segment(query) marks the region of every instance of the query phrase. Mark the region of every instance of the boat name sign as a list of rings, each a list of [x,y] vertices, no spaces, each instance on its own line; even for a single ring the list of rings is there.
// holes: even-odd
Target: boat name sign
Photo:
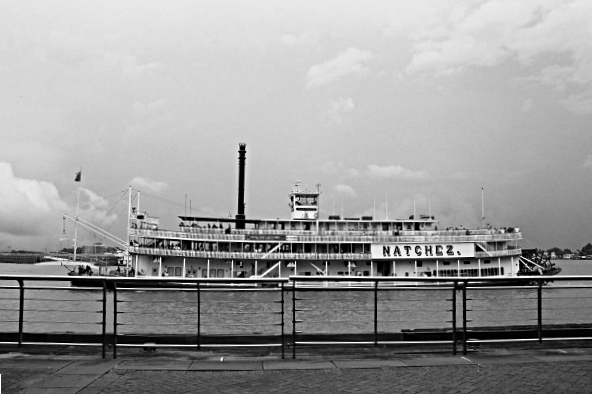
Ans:
[[[474,245],[470,243],[431,244],[411,243],[391,243],[387,244],[372,244],[371,249],[372,259],[397,259],[420,258],[455,258],[474,257]]]

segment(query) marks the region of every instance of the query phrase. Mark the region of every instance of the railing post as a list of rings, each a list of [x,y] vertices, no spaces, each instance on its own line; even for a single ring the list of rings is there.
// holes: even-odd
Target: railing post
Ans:
[[[24,314],[24,283],[22,279],[18,279],[19,287],[19,328],[18,347],[22,347],[23,337]]]
[[[453,284],[452,309],[452,331],[453,351],[453,355],[457,355],[457,341],[456,337],[457,337],[456,333],[457,329],[457,319],[456,312],[457,314],[456,307],[457,299],[456,294],[458,282],[457,284],[456,280]]]
[[[469,284],[465,281],[464,280],[462,288],[463,294],[463,355],[467,355],[467,307],[466,303],[467,299],[466,294],[467,288],[467,284]]]
[[[292,282],[292,330],[293,352],[293,359],[297,358],[296,357],[296,282],[294,279]]]
[[[197,284],[197,347],[198,351],[201,350],[201,287],[199,281]]]
[[[107,302],[107,289],[105,280],[103,280],[102,283],[103,290],[102,309],[102,358],[106,358],[106,341],[107,343],[106,334],[106,324]]]
[[[284,283],[282,282],[280,283],[281,301],[281,338],[282,344],[281,348],[282,354],[282,359],[286,358],[285,357],[285,343],[284,314],[285,310],[284,301]]]
[[[116,360],[117,356],[117,302],[117,282],[113,281],[113,336],[113,356]]]
[[[538,337],[539,343],[542,343],[543,336],[542,331],[542,287],[543,283],[540,279],[538,283],[537,294],[537,306],[538,328]]]
[[[375,347],[378,346],[378,325],[377,327],[378,314],[377,310],[378,304],[378,282],[376,279],[374,282],[374,343]]]

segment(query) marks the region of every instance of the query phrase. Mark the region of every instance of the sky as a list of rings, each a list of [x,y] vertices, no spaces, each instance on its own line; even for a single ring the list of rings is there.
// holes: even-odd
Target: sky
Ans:
[[[73,244],[74,224],[62,216],[79,217],[124,238],[130,185],[136,206],[140,190],[140,210],[161,218],[161,228],[176,228],[181,214],[223,217],[237,214],[238,143],[247,143],[245,210],[247,218],[289,218],[288,195],[297,179],[310,190],[321,184],[321,219],[335,213],[350,217],[371,215],[378,219],[407,218],[414,213],[435,215],[440,227],[480,227],[484,210],[486,222],[495,227],[520,227],[525,248],[580,248],[592,240],[592,1],[529,0],[274,1],[14,1],[0,1],[0,249],[56,250]],[[79,244],[107,241],[94,233],[80,229]],[[74,182],[75,174],[82,169],[82,182]]]

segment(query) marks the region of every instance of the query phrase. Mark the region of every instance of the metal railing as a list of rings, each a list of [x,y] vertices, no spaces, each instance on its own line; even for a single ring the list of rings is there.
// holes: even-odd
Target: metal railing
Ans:
[[[229,235],[224,229],[193,229],[186,227],[179,231],[167,230],[129,229],[130,236],[152,237],[158,239],[192,240],[197,241],[218,241],[223,242],[240,241],[267,242],[273,243],[279,240],[274,240],[271,236],[278,235],[290,237],[289,242],[357,243],[362,242],[441,242],[502,241],[521,240],[523,235],[519,232],[505,233],[492,230],[447,231],[442,230],[426,231],[403,230],[399,231],[387,231],[357,230],[353,231],[341,230],[322,230],[318,233],[304,230],[239,230],[233,229]],[[249,240],[248,235],[270,235],[270,240]]]
[[[296,358],[298,348],[317,345],[446,345],[455,355],[460,347],[465,355],[469,347],[479,343],[516,342],[535,342],[592,339],[592,316],[589,312],[592,295],[592,276],[540,276],[511,278],[489,277],[451,277],[447,278],[310,276],[292,276],[288,278],[233,279],[229,278],[133,278],[4,275],[0,277],[0,344],[24,345],[57,345],[101,347],[103,358],[111,345],[115,358],[119,348],[140,348],[174,347],[193,349],[229,347],[278,347],[284,358],[286,349],[292,349],[292,357]],[[66,325],[68,332],[47,333],[48,324],[54,332],[59,325]],[[87,329],[72,331],[78,326],[99,328],[89,333]],[[74,280],[77,286],[63,285]],[[291,323],[291,333],[284,330]]]

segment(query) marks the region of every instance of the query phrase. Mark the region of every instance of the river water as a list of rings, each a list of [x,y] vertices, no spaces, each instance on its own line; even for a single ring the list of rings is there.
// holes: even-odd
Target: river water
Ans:
[[[200,329],[202,334],[279,334],[281,329],[281,292],[269,289],[259,289],[254,291],[244,290],[229,291],[211,290],[201,291]],[[101,291],[70,287],[69,281],[58,284],[65,289],[34,289],[29,286],[56,286],[55,282],[30,282],[27,285],[24,319],[24,331],[34,333],[70,332],[75,333],[101,333]],[[195,334],[197,329],[197,292],[176,290],[156,292],[118,290],[118,334]],[[373,333],[374,292],[366,290],[316,290],[297,292],[297,326],[297,330],[306,333]],[[424,289],[380,290],[378,296],[378,331],[388,333],[399,332],[404,329],[450,328],[452,290],[440,288]],[[515,288],[511,289],[468,289],[469,327],[521,325],[537,324],[537,308],[536,289]],[[592,324],[592,315],[588,312],[592,303],[592,288],[580,287],[585,281],[552,282],[543,288],[543,324]],[[3,288],[0,292],[0,333],[18,331],[18,290]],[[63,266],[39,264],[33,265],[2,263],[0,269],[1,274],[28,275],[63,275],[67,273]],[[556,262],[562,269],[560,276],[592,275],[592,261],[562,260]],[[285,333],[292,331],[292,291],[284,293]],[[108,299],[108,333],[113,331],[113,297],[110,292]],[[461,325],[461,292],[457,292],[457,319]],[[4,281],[0,285],[12,287],[16,284]]]

